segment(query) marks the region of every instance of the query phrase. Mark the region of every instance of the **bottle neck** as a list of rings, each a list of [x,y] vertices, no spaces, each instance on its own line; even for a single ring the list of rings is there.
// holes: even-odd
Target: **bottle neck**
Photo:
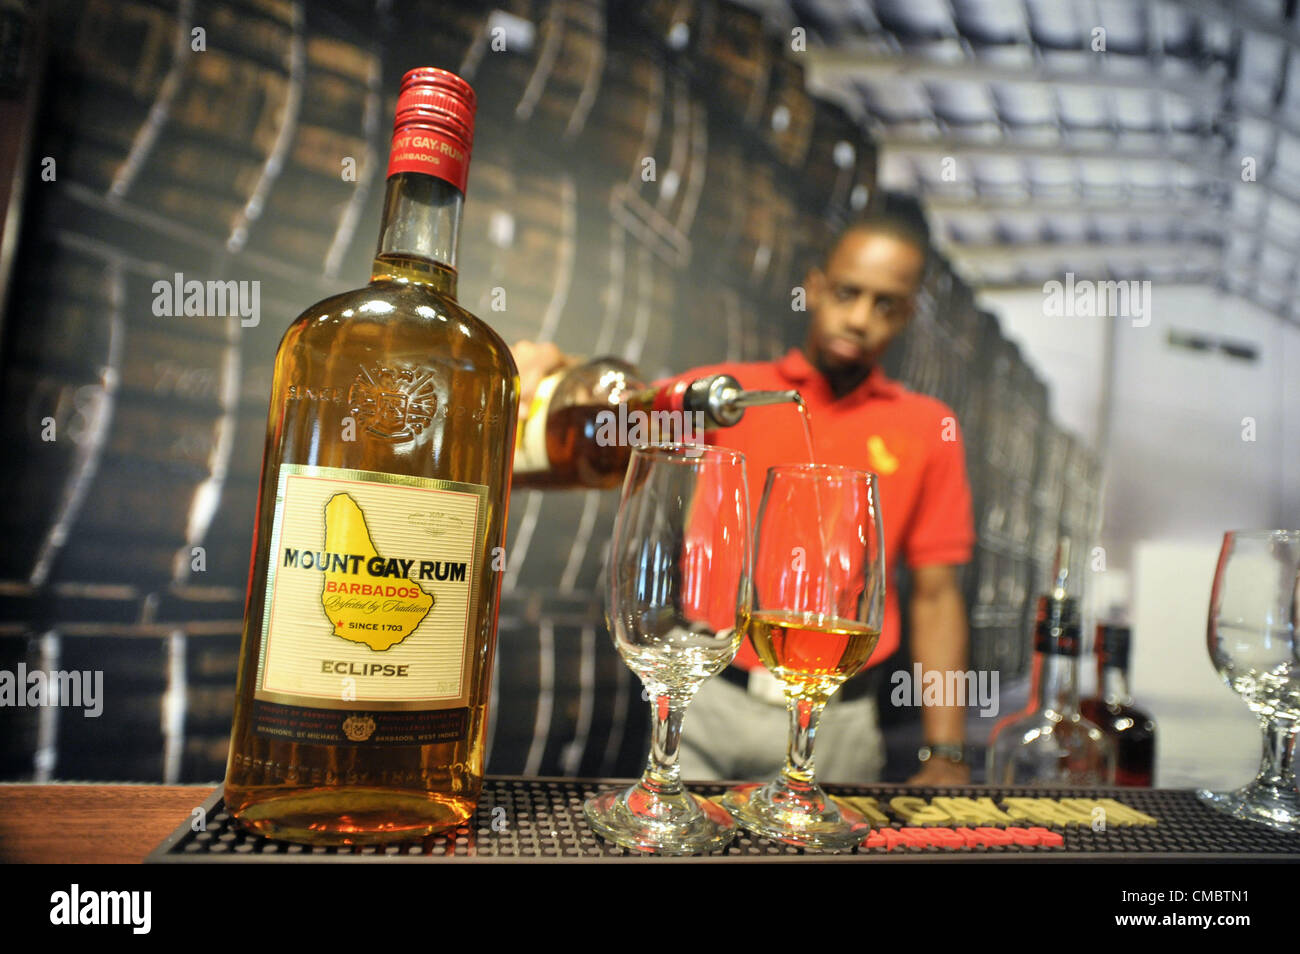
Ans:
[[[1133,700],[1129,687],[1127,669],[1123,666],[1098,662],[1098,694],[1107,704],[1120,705],[1131,705]]]
[[[1035,655],[1030,698],[1036,701],[1037,710],[1050,710],[1064,716],[1076,714],[1078,710],[1078,676],[1077,657],[1065,654],[1037,652]]]
[[[455,299],[457,287],[456,260],[464,196],[455,186],[437,177],[416,172],[401,172],[388,177],[379,245],[372,267],[371,281],[390,281],[431,286],[443,295]]]

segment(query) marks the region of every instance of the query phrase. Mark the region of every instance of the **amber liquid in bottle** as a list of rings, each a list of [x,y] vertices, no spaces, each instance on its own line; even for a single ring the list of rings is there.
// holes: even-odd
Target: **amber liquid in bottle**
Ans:
[[[1113,741],[1116,751],[1115,783],[1120,786],[1149,787],[1154,785],[1156,753],[1156,726],[1152,717],[1134,704],[1128,686],[1129,634],[1127,628],[1098,626],[1098,667],[1096,696],[1080,701],[1080,710],[1084,717],[1096,724]]]
[[[446,180],[415,172],[402,172],[389,176],[382,235],[369,286],[324,300],[299,316],[285,333],[276,357],[245,620],[235,716],[225,792],[226,804],[242,825],[265,835],[316,844],[371,843],[410,839],[461,823],[472,815],[482,784],[487,700],[495,640],[500,578],[497,557],[504,542],[519,387],[518,372],[507,345],[492,329],[456,303],[455,249],[463,194]],[[256,699],[268,581],[283,553],[271,551],[281,473],[290,464],[479,486],[478,523],[471,522],[470,565],[461,687],[463,701],[448,739],[417,744],[315,743],[271,737],[257,729]],[[426,512],[403,513],[401,522],[425,521],[431,536],[439,532],[437,506]],[[363,734],[372,713],[365,699],[354,704]],[[320,614],[324,640],[332,640],[325,614]],[[349,714],[345,703],[335,703],[339,719]]]

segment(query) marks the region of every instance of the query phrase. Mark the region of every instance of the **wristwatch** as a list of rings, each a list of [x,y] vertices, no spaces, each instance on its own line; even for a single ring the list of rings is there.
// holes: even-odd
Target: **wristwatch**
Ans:
[[[956,763],[965,763],[965,745],[952,743],[923,744],[918,750],[917,757],[922,764],[933,758],[939,758]]]

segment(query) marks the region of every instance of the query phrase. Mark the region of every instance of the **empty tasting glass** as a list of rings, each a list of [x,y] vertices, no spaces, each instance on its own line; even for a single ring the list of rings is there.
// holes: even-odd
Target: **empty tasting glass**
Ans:
[[[761,835],[809,849],[850,850],[869,834],[869,823],[859,812],[827,795],[815,781],[813,747],[819,720],[826,703],[846,680],[862,670],[876,647],[882,623],[885,588],[884,547],[875,474],[836,466],[810,464],[774,467],[769,470],[758,521],[752,588],[753,607],[748,626],[749,637],[764,664],[783,684],[789,716],[787,758],[779,777],[765,785],[748,784],[730,790],[722,801],[745,828]]]
[[[678,749],[685,710],[701,684],[731,663],[742,639],[749,606],[747,585],[751,550],[751,531],[744,457],[738,452],[709,446],[672,444],[634,448],[625,479],[607,569],[607,623],[619,654],[642,681],[653,712],[652,749],[642,779],[629,789],[602,793],[588,800],[583,809],[594,831],[624,847],[666,854],[689,854],[723,848],[736,834],[736,824],[722,807],[687,792],[679,779]]]
[[[1216,793],[1204,790],[1197,793],[1204,802],[1238,818],[1255,821],[1283,831],[1300,831],[1300,802],[1295,763],[1297,735],[1300,730],[1300,640],[1296,631],[1300,621],[1300,531],[1292,530],[1227,532],[1223,541],[1213,583],[1207,630],[1209,654],[1218,673],[1259,719],[1264,738],[1261,767],[1256,779],[1236,791]]]

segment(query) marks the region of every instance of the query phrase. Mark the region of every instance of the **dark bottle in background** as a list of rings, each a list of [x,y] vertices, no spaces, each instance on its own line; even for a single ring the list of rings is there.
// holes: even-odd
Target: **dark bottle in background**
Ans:
[[[1081,701],[1080,708],[1085,717],[1100,727],[1114,742],[1117,754],[1116,784],[1121,786],[1150,787],[1154,785],[1155,767],[1155,722],[1149,714],[1134,705],[1128,682],[1128,669],[1132,630],[1127,626],[1099,624],[1096,631],[1095,650],[1098,662],[1097,689],[1094,697]]]

